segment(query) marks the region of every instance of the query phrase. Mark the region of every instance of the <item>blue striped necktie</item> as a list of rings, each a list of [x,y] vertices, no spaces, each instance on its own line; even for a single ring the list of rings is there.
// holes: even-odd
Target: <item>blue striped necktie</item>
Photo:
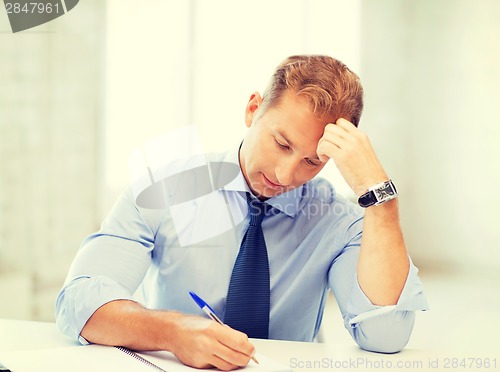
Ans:
[[[250,224],[242,241],[238,255],[233,269],[228,291],[224,322],[233,328],[245,333],[250,337],[267,339],[269,335],[270,286],[269,264],[266,246],[261,226],[262,221],[270,205],[251,198],[250,194],[246,193],[250,218]]]

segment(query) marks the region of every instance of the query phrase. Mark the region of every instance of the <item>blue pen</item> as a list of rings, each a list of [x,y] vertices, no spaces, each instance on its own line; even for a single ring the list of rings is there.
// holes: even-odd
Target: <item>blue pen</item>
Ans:
[[[224,323],[219,319],[215,313],[215,311],[202,299],[197,295],[194,292],[190,291],[189,293],[192,298],[201,309],[213,320],[222,325],[224,325]],[[259,363],[256,358],[252,356],[251,359],[258,364],[260,364]]]
[[[215,311],[202,299],[197,295],[194,292],[190,291],[189,293],[190,295],[200,308],[213,320],[222,325],[223,325],[223,322],[219,319],[215,313]]]

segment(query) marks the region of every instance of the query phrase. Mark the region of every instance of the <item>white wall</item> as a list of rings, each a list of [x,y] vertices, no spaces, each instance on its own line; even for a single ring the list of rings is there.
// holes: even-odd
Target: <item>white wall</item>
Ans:
[[[460,270],[474,268],[498,272],[500,259],[497,210],[500,203],[500,168],[496,163],[500,156],[500,109],[498,88],[500,84],[500,25],[498,21],[500,2],[492,0],[473,1],[467,0],[416,1],[383,0],[375,2],[366,0],[362,4],[363,13],[362,30],[362,67],[367,103],[362,126],[369,132],[381,158],[401,191],[402,218],[409,247],[413,257],[424,266],[450,270]]]
[[[103,103],[101,94],[102,58],[104,22],[104,7],[99,0],[84,1],[69,13],[37,28],[12,35],[6,12],[0,9],[0,317],[29,318],[53,320],[55,296],[61,286],[70,263],[82,239],[100,224],[96,221],[98,172],[97,133]]]
[[[105,95],[106,109],[102,132],[103,138],[101,151],[102,169],[102,185],[101,216],[107,213],[110,206],[118,194],[129,181],[127,163],[128,156],[134,148],[141,145],[146,140],[166,131],[189,124],[190,72],[190,64],[189,1],[168,1],[156,0],[144,2],[133,0],[109,0],[107,3],[105,64],[103,68],[105,72]]]

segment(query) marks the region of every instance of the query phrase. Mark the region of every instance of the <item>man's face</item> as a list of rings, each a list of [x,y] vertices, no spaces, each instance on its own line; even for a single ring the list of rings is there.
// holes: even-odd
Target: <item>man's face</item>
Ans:
[[[263,112],[259,112],[262,100],[259,94],[255,93],[251,97],[246,109],[245,121],[249,129],[241,147],[239,157],[242,170],[245,178],[252,192],[261,199],[269,198],[296,188],[313,178],[326,165],[319,160],[316,150],[319,140],[323,134],[325,123],[314,117],[307,104],[293,95],[288,93],[284,95],[278,105]]]

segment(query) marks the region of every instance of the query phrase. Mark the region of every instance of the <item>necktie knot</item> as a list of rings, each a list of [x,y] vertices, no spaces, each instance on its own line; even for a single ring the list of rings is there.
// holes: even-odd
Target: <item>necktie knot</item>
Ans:
[[[246,193],[246,195],[248,206],[248,211],[250,218],[250,225],[255,226],[260,226],[265,215],[270,206],[266,203],[260,201],[251,197],[249,193]]]

